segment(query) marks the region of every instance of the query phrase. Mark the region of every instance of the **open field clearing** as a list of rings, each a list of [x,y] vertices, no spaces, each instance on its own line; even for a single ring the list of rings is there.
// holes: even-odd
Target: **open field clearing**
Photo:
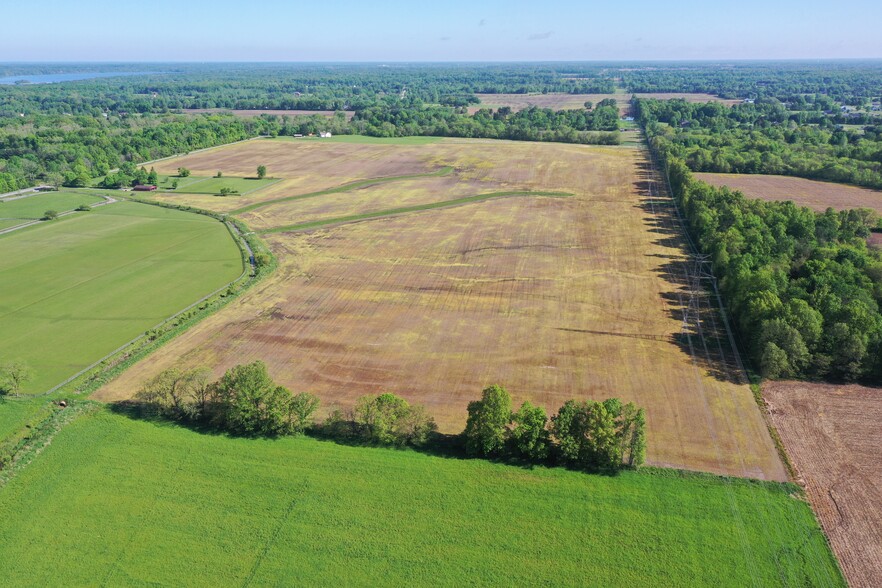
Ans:
[[[241,253],[224,225],[208,217],[123,201],[87,213],[0,236],[0,283],[16,286],[0,289],[0,358],[25,360],[36,375],[22,390],[26,395],[46,391],[178,311],[237,277],[242,271]]]
[[[336,111],[328,110],[320,110],[316,111],[304,110],[277,110],[270,109],[262,110],[258,109],[246,110],[235,110],[219,108],[210,108],[208,109],[187,109],[182,111],[187,114],[230,114],[242,118],[252,118],[264,115],[271,115],[280,117],[287,116],[303,116],[318,115],[328,117],[333,117]],[[347,120],[351,120],[356,112],[353,111],[344,111]]]
[[[579,585],[587,580],[596,585],[841,586],[843,580],[807,503],[790,495],[791,486],[655,471],[603,476],[540,467],[525,469],[478,460],[443,459],[409,451],[348,447],[301,437],[262,441],[202,434],[171,425],[134,420],[104,411],[81,418],[62,430],[44,453],[0,490],[0,558],[4,563],[4,582],[19,586],[78,585],[102,582],[108,585],[244,585],[315,584],[396,585]]]
[[[764,385],[763,394],[769,404],[773,421],[800,476],[804,479],[807,495],[820,519],[850,585],[854,588],[870,588],[882,585],[882,462],[878,459],[882,448],[882,390],[854,385],[843,386],[797,382],[771,382]]]
[[[702,322],[684,330],[683,307],[690,302],[681,278],[687,258],[667,197],[649,197],[648,177],[640,150],[494,141],[447,140],[427,145],[381,145],[259,141],[231,148],[240,162],[272,157],[287,161],[292,174],[310,161],[327,170],[325,159],[350,162],[372,174],[383,166],[377,160],[388,155],[399,173],[454,168],[450,177],[471,184],[478,182],[487,193],[505,189],[564,192],[573,196],[501,198],[305,232],[273,234],[267,238],[281,265],[277,272],[241,298],[170,343],[97,392],[98,399],[130,398],[145,380],[171,364],[208,365],[217,375],[238,362],[266,360],[275,379],[289,388],[319,394],[326,410],[335,405],[347,408],[362,394],[390,391],[427,406],[445,432],[458,432],[464,424],[467,404],[489,383],[503,383],[519,402],[528,398],[554,412],[568,398],[621,397],[647,407],[650,463],[777,480],[787,478],[750,391],[726,351],[717,317],[706,299],[691,301],[704,309]],[[272,208],[287,210],[291,200],[252,211],[267,226],[288,223],[298,213],[288,212],[278,221],[271,217]],[[344,206],[341,193],[328,196],[332,206]],[[232,157],[219,149],[214,153],[232,162]],[[308,204],[320,207],[323,196]]]
[[[870,208],[882,214],[882,191],[842,184],[812,180],[787,176],[738,174],[695,173],[696,178],[716,186],[724,186],[740,191],[747,197],[772,201],[791,200],[798,205],[808,207],[818,211],[823,211],[830,207],[838,210],[857,208]]]
[[[210,178],[203,178],[196,181],[187,183],[183,188],[178,188],[189,194],[200,194],[219,195],[224,188],[234,191],[236,194],[245,195],[267,187],[277,182],[277,179],[269,178],[259,179],[255,177],[222,177],[220,178],[212,177]]]
[[[670,93],[648,94],[641,93],[633,94],[628,93],[606,94],[574,94],[551,93],[547,94],[477,94],[482,104],[469,106],[469,112],[473,113],[482,108],[491,108],[495,109],[506,106],[518,111],[533,106],[555,110],[565,110],[582,109],[586,101],[592,102],[595,106],[604,99],[614,99],[618,104],[620,112],[624,114],[629,111],[631,95],[635,95],[640,98],[652,98],[662,100],[681,98],[693,103],[712,102],[719,102],[729,105],[740,103],[742,101],[723,99],[710,94],[694,93]]]
[[[372,185],[355,190],[271,204],[239,215],[249,226],[256,230],[358,214],[374,210],[384,210],[397,207],[423,204],[474,195],[487,190],[482,183],[464,180],[455,174],[439,177],[423,177]]]
[[[105,201],[102,197],[95,194],[59,191],[42,193],[26,197],[0,201],[0,221],[9,219],[22,220],[33,220],[41,218],[47,210],[53,210],[60,213],[73,210],[81,205],[91,205]]]

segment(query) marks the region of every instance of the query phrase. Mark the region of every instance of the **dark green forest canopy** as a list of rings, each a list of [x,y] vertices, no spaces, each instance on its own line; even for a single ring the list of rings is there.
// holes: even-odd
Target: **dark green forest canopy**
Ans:
[[[806,96],[792,102],[782,102],[776,99],[765,99],[729,108],[717,103],[690,104],[683,100],[635,100],[636,110],[651,134],[666,142],[671,153],[684,161],[693,171],[704,172],[781,174],[853,184],[882,189],[882,115],[870,109],[859,112],[845,112],[824,96]]]
[[[640,102],[639,110],[650,141],[650,148],[666,170],[675,197],[700,250],[711,257],[715,273],[720,279],[720,288],[754,364],[768,377],[809,377],[835,380],[878,382],[882,376],[882,253],[867,246],[867,236],[880,221],[872,211],[862,210],[814,212],[789,202],[769,202],[747,199],[740,193],[695,180],[682,156],[682,144],[672,140],[666,128],[657,124],[652,103]]]

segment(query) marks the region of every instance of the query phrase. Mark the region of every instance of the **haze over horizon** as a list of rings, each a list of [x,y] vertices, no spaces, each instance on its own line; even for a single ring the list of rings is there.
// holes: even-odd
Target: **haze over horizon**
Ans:
[[[569,0],[553,3],[488,1],[480,3],[455,0],[444,3],[417,5],[397,0],[384,3],[383,8],[348,0],[311,4],[271,0],[247,10],[233,1],[179,3],[159,0],[147,6],[130,1],[96,0],[86,12],[77,4],[51,0],[40,2],[39,25],[10,28],[0,40],[0,57],[4,61],[85,61],[116,62],[139,61],[411,62],[424,61],[580,61],[811,59],[882,59],[882,40],[877,31],[882,18],[882,3],[860,0],[849,4],[847,12],[833,13],[828,3],[786,0],[772,4],[753,0],[722,6],[687,0],[675,6],[641,1],[624,6],[608,3],[594,6]],[[17,3],[6,8],[6,23],[34,20],[34,4]]]

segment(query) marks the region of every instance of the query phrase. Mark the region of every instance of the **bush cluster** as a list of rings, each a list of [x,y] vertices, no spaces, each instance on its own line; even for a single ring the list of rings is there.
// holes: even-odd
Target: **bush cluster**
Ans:
[[[526,401],[513,413],[510,395],[504,388],[494,385],[485,389],[480,400],[473,401],[468,406],[468,420],[463,435],[466,452],[471,455],[486,457],[513,457],[532,462],[552,461],[573,467],[592,470],[613,470],[626,466],[635,467],[644,463],[646,447],[645,411],[632,403],[622,404],[619,399],[611,398],[604,401],[567,401],[549,421],[544,410]]]

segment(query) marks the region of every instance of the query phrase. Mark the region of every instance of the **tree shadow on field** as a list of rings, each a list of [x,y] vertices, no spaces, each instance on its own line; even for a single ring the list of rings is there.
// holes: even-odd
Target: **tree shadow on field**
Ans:
[[[634,186],[640,200],[637,206],[644,214],[643,221],[649,232],[657,236],[652,245],[673,250],[669,253],[652,253],[647,255],[658,259],[659,263],[655,269],[656,274],[671,286],[670,291],[660,293],[666,312],[681,326],[681,330],[669,339],[708,375],[720,381],[743,384],[748,382],[739,363],[737,352],[730,343],[709,277],[709,264],[698,265],[692,251],[682,222],[662,179],[648,162],[639,162]]]
[[[530,461],[516,458],[509,455],[488,458],[468,455],[461,436],[436,432],[431,433],[426,443],[419,446],[394,446],[374,443],[357,434],[358,425],[352,421],[338,421],[334,428],[321,424],[314,425],[305,432],[304,436],[322,442],[348,447],[378,449],[418,453],[438,458],[471,461],[483,461],[530,470],[545,468],[561,468],[588,474],[613,477],[619,474],[621,470],[586,469],[564,465],[554,451],[546,460]],[[186,429],[200,434],[219,437],[246,439],[279,439],[286,436],[240,435],[199,421],[177,420],[157,414],[156,410],[143,403],[133,400],[111,402],[108,406],[113,413],[130,419],[149,423],[157,427]]]

